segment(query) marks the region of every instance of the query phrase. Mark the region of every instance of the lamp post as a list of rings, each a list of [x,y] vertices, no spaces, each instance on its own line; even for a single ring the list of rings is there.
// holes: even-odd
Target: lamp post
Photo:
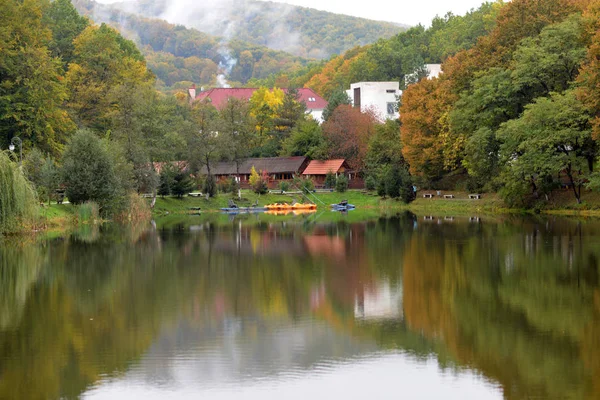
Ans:
[[[9,149],[10,151],[14,151],[15,150],[15,146],[14,142],[16,141],[19,146],[20,154],[19,162],[19,166],[21,166],[22,162],[22,140],[17,136],[16,136],[11,139],[11,144],[9,145]]]

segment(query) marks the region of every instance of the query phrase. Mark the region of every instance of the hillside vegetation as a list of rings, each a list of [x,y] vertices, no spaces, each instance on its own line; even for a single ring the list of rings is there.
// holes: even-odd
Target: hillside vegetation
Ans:
[[[405,29],[406,26],[385,22],[369,20],[276,2],[248,0],[223,0],[215,4],[211,1],[192,4],[169,0],[140,0],[129,2],[125,2],[114,4],[121,10],[149,17],[165,19],[171,22],[185,25],[215,36],[224,37],[228,40],[236,40],[287,52],[301,57],[323,59],[335,54],[340,54],[353,47],[372,43],[381,38],[389,37]]]
[[[174,25],[162,20],[141,17],[89,0],[74,0],[73,3],[80,13],[89,17],[98,23],[106,23],[114,27],[125,36],[136,42],[146,59],[149,67],[159,79],[158,86],[164,91],[188,88],[193,82],[200,85],[213,86],[217,84],[217,77],[220,73],[225,75],[229,84],[233,86],[241,86],[252,78],[260,79],[282,71],[297,71],[310,61],[281,51],[239,40],[233,40],[226,42],[221,38],[179,25]]]
[[[478,39],[487,34],[494,28],[497,14],[504,4],[500,1],[494,3],[484,3],[478,9],[470,11],[464,16],[457,16],[449,13],[442,17],[437,17],[432,20],[431,27],[416,26],[387,39],[382,38],[370,45],[356,47],[319,65],[310,65],[298,71],[285,71],[262,80],[256,80],[251,84],[271,86],[277,83],[310,87],[327,99],[336,89],[348,89],[353,82],[368,81],[399,81],[403,86],[421,78],[424,73],[423,64],[440,63],[448,57],[475,45]]]

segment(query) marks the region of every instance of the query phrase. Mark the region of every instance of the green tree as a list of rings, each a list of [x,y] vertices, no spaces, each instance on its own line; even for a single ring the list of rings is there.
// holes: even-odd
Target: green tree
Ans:
[[[189,173],[187,170],[183,170],[176,173],[174,177],[173,185],[171,191],[174,196],[181,198],[186,194],[193,190],[194,186],[193,180],[191,178]]]
[[[172,194],[172,190],[175,182],[175,177],[177,173],[175,166],[172,163],[168,162],[162,165],[159,176],[158,195],[163,196],[168,196]]]
[[[60,58],[65,68],[73,61],[74,46],[73,41],[89,24],[88,20],[79,14],[73,5],[70,0],[53,0],[43,15],[43,19],[49,27],[52,33],[52,39],[48,45],[48,47],[54,57]]]
[[[49,206],[51,201],[55,196],[56,190],[59,186],[61,182],[61,176],[60,171],[51,157],[47,155],[40,170],[40,187],[43,188],[43,192],[48,201]]]
[[[351,100],[345,91],[341,87],[332,93],[328,100],[328,103],[326,107],[323,112],[323,120],[326,122],[338,106],[343,105],[351,105]]]
[[[348,179],[345,174],[340,174],[335,180],[335,189],[336,191],[341,193],[345,192],[348,188]]]
[[[115,198],[115,194],[118,190],[118,182],[110,156],[106,148],[98,137],[88,130],[79,130],[73,137],[71,141],[67,146],[63,155],[62,179],[66,187],[66,195],[72,203],[79,204],[90,200],[97,202],[105,215],[110,203]]]
[[[336,178],[335,174],[331,171],[328,171],[325,178],[324,184],[325,188],[332,188],[336,187]]]
[[[327,157],[327,142],[323,134],[320,124],[317,121],[311,120],[300,122],[291,132],[289,137],[283,142],[281,154],[283,155],[296,156],[305,156],[314,159],[323,159]]]
[[[503,182],[524,181],[530,185],[532,193],[536,196],[545,194],[546,180],[550,180],[563,174],[567,177],[577,202],[581,202],[581,187],[593,169],[593,165],[598,153],[598,146],[592,138],[589,117],[583,105],[577,100],[572,90],[561,94],[554,94],[549,98],[539,98],[532,104],[528,106],[521,117],[505,123],[498,132],[498,136],[503,142],[500,149],[505,169],[501,177]],[[505,192],[505,196],[510,197],[512,193]]]
[[[0,46],[2,53],[0,60],[0,74],[2,83],[0,87],[0,147],[5,148],[15,135],[23,139],[25,149],[33,145],[43,151],[58,155],[61,151],[67,135],[74,129],[71,119],[62,107],[67,95],[61,75],[61,64],[59,60],[52,57],[46,46],[52,32],[42,24],[43,3],[36,1],[17,2],[4,0],[0,5]]]

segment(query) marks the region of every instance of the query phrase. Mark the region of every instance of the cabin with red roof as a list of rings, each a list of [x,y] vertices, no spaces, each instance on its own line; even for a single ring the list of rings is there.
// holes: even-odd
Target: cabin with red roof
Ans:
[[[226,105],[229,98],[235,98],[241,100],[249,101],[254,93],[259,88],[214,88],[206,90],[201,90],[198,94],[194,85],[189,91],[190,98],[194,101],[202,101],[209,100],[217,109],[221,109]],[[317,94],[310,88],[301,88],[296,90],[298,90],[299,100],[305,103],[308,112],[319,123],[323,123],[323,112],[327,105],[327,101]],[[285,92],[289,89],[281,89]]]
[[[364,188],[364,183],[350,167],[345,159],[334,159],[332,160],[312,160],[304,170],[302,173],[303,176],[312,179],[317,187],[324,186],[326,177],[329,172],[333,173],[336,177],[340,175],[347,175],[349,182],[349,187],[355,189]]]

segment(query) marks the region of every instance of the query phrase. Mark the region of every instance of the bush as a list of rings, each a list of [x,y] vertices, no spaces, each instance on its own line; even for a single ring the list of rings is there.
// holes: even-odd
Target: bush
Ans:
[[[231,177],[220,183],[219,184],[219,190],[224,193],[230,193],[235,194],[239,188],[239,185],[235,177]]]
[[[288,182],[282,181],[279,184],[279,188],[282,193],[285,192],[289,191],[290,187],[290,184]]]
[[[343,175],[338,176],[336,180],[335,187],[336,191],[341,193],[345,192],[348,188],[348,179],[345,175],[341,174]]]
[[[377,184],[376,187],[378,195],[383,196],[388,196],[392,198],[400,198],[403,202],[408,203],[414,200],[416,196],[414,191],[412,178],[405,166],[401,165],[387,165],[382,167],[378,174]]]
[[[331,189],[335,187],[336,187],[337,182],[335,174],[333,172],[329,171],[326,175],[324,184],[325,188]]]
[[[370,175],[365,179],[365,186],[367,190],[372,191],[376,189],[377,187],[377,180],[374,176]]]
[[[217,191],[217,186],[215,178],[213,175],[208,175],[204,181],[202,189],[203,193],[208,195],[209,197],[213,197],[216,195]]]
[[[261,171],[261,174],[259,175],[253,165],[249,181],[250,185],[255,193],[260,194],[266,194],[268,191],[268,173],[265,171]]]
[[[297,175],[296,175],[293,180],[294,185],[300,190],[306,193],[314,191],[314,182],[309,178],[302,178],[301,176]]]
[[[108,152],[98,137],[90,131],[80,130],[72,138],[63,155],[63,181],[66,187],[66,195],[72,203],[79,204],[89,201],[98,202],[101,212],[105,212],[110,202],[114,200],[115,194],[121,190]]]

